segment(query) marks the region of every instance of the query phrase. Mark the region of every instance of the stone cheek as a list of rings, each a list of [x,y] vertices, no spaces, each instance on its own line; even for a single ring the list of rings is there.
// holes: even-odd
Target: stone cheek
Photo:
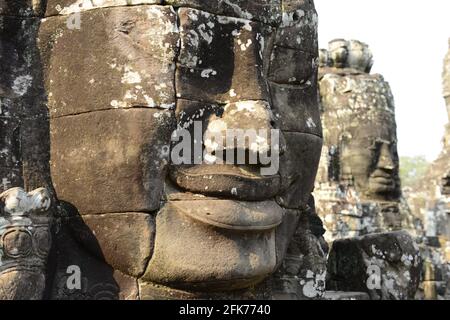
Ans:
[[[303,85],[314,86],[316,79],[317,64],[316,63],[317,54],[305,52],[298,50],[275,46],[272,51],[271,60],[268,76],[269,80],[276,83],[298,85]]]
[[[69,223],[74,233],[75,237],[87,250],[98,258],[106,262],[116,270],[120,271],[124,274],[137,278],[142,275],[153,252],[155,229],[155,220],[153,215],[142,213],[119,213],[117,214],[89,215],[81,217],[74,217],[70,218]]]
[[[277,123],[277,127],[281,128],[285,131],[292,132],[306,133],[320,137],[322,136],[322,127],[319,108],[317,106],[317,87],[314,81],[311,85],[304,88],[270,83],[270,89],[272,97],[272,108]]]
[[[278,196],[277,201],[280,205],[287,208],[296,209],[302,208],[307,202],[313,189],[316,174],[320,157],[322,144],[322,138],[309,134],[293,132],[284,132],[284,136],[286,141],[286,152],[280,156],[280,172],[283,192]]]
[[[159,208],[166,168],[168,163],[170,135],[173,129],[173,112],[143,108],[141,109],[115,110],[103,111],[59,118],[51,120],[51,167],[53,182],[59,199],[76,206],[81,215],[117,212],[149,212]]]
[[[45,84],[48,97],[49,112],[52,117],[58,117],[92,111],[119,108],[144,107],[175,108],[175,93],[173,85],[178,38],[178,28],[176,22],[176,14],[171,7],[151,6],[138,6],[140,7],[109,8],[84,12],[80,14],[80,28],[67,28],[67,17],[51,17],[43,20],[39,35],[45,73]]]

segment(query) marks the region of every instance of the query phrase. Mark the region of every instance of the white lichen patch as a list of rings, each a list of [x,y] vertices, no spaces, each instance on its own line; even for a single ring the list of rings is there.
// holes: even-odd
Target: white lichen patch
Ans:
[[[202,78],[210,78],[210,76],[214,76],[218,74],[217,73],[215,70],[211,69],[204,69],[206,70],[202,70],[201,75]]]
[[[28,91],[32,84],[33,78],[31,75],[24,75],[16,78],[13,83],[12,88],[13,92],[19,97],[25,95]]]
[[[138,71],[133,71],[131,67],[125,67],[125,72],[122,77],[121,82],[125,84],[134,84],[141,83],[142,79]]]

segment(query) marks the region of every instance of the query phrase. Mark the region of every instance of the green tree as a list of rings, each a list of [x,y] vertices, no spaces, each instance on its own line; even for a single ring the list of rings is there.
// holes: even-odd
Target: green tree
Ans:
[[[400,157],[400,176],[402,183],[402,187],[414,187],[425,176],[430,164],[424,156],[417,156],[413,157]]]

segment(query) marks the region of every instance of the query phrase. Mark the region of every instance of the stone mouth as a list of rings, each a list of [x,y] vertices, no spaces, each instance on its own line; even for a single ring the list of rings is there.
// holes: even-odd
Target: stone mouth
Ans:
[[[272,230],[281,224],[284,216],[284,211],[275,201],[247,202],[228,200],[195,200],[191,201],[175,201],[171,203],[181,212],[195,221],[214,226],[218,228],[239,231],[259,231]]]
[[[271,199],[275,197],[280,191],[281,187],[280,175],[275,175],[265,176],[260,173],[261,166],[239,165],[226,165],[212,164],[214,165],[200,164],[202,165],[182,166],[173,166],[170,175],[173,182],[183,189],[193,193],[197,193],[212,196],[216,196],[246,201],[261,201]]]
[[[380,172],[376,171],[378,172],[376,172],[370,176],[369,183],[372,189],[381,192],[388,192],[392,191],[396,189],[396,181],[395,177],[391,174]]]

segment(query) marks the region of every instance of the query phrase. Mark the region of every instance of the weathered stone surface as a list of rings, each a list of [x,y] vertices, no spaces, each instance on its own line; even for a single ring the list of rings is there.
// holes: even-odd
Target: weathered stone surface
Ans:
[[[41,0],[2,0],[0,3],[0,16],[9,16],[26,17],[30,17],[37,16],[42,14],[45,6],[45,1]]]
[[[39,23],[38,19],[24,19],[12,17],[4,17],[0,16],[0,58],[3,62],[0,66],[0,80],[1,114],[8,113],[12,116],[17,116],[24,112],[28,114],[32,114],[34,102],[38,97],[42,88],[38,69],[39,63],[39,58],[36,46],[36,34]]]
[[[316,53],[309,53],[298,50],[275,46],[273,49],[271,57],[271,62],[268,74],[268,79],[276,83],[282,84],[301,85],[308,85],[310,86],[317,81],[316,78],[317,63],[316,59],[317,55]]]
[[[245,288],[262,281],[266,276],[273,272],[277,262],[274,223],[268,220],[273,210],[262,204],[242,203],[224,200],[220,201],[199,202],[195,201],[179,201],[167,203],[159,213],[156,220],[156,231],[155,250],[143,279],[149,281],[175,288],[188,289],[195,291],[227,291]],[[260,216],[262,226],[254,228],[258,225],[256,221],[250,221]],[[194,217],[187,212],[194,209],[199,212]],[[226,214],[219,222],[213,216]],[[238,208],[241,206],[248,209],[248,214]],[[236,219],[246,219],[240,222],[232,222]],[[199,215],[205,217],[200,220]]]
[[[189,7],[199,9],[219,15],[234,17],[250,20],[259,21],[270,24],[276,24],[280,22],[281,16],[281,0],[260,0],[256,1],[234,0],[210,0],[206,2],[201,0],[168,0],[167,3],[178,7]]]
[[[49,192],[43,188],[27,193],[22,188],[12,188],[0,194],[0,254],[2,258],[0,269],[0,299],[5,300],[39,300],[43,298],[46,281],[46,273],[47,261],[52,242],[50,230],[53,216],[49,212],[51,202]]]
[[[10,167],[10,168],[19,166],[21,161],[20,136],[20,122],[17,118],[0,117],[0,130],[1,134],[0,141],[0,167]]]
[[[271,299],[272,297],[266,283],[265,282],[260,285],[241,290],[229,291],[207,292],[190,291],[172,288],[157,284],[146,282],[139,279],[139,291],[141,300],[217,300],[264,300]]]
[[[43,296],[43,292],[45,285],[45,276],[43,273],[39,273],[24,271],[16,271],[12,270],[12,271],[0,274],[0,298],[3,300],[41,300]]]
[[[309,207],[301,211],[297,211],[299,221],[295,229],[295,233],[292,238],[287,249],[285,257],[277,271],[274,275],[272,280],[273,284],[273,298],[279,300],[291,300],[322,299],[325,291],[326,269],[326,255],[321,244],[322,236],[324,232],[320,219],[315,215],[313,199],[311,197]],[[320,226],[317,225],[317,218],[320,222]]]
[[[114,271],[111,267],[89,254],[76,243],[71,236],[67,226],[63,224],[55,239],[55,250],[54,255],[56,260],[52,272],[53,278],[51,290],[49,298],[53,300],[118,300],[122,289],[118,286],[120,282],[115,280]],[[74,275],[81,277],[80,283],[74,282]],[[125,288],[129,288],[127,283]]]
[[[406,229],[414,235],[421,231],[416,230],[417,223],[401,194],[400,185],[394,99],[389,85],[380,74],[369,74],[373,62],[371,53],[367,45],[359,41],[353,40],[336,39],[330,42],[328,50],[321,50],[321,67],[319,71],[319,83],[322,108],[322,118],[324,145],[314,192],[317,202],[317,212],[324,219],[327,230],[325,237],[328,241],[355,236]]]
[[[174,61],[177,48],[178,34],[176,13],[170,7],[154,6],[142,6],[125,8],[111,8],[81,13],[81,29],[69,29],[66,25],[66,17],[52,17],[43,21],[40,31],[40,42],[45,68],[45,81],[48,98],[49,110],[52,117],[77,114],[90,111],[119,108],[146,107],[173,108],[175,104],[175,95],[173,84],[175,69]]]
[[[119,271],[115,270],[113,276],[113,277],[117,284],[120,289],[119,296],[119,300],[139,300],[140,298],[140,294],[137,279],[134,278],[123,274]]]
[[[319,299],[324,293],[326,262],[322,223],[313,211],[310,197],[322,141],[316,85],[317,61],[317,21],[312,1],[260,1],[174,1],[176,11],[169,6],[147,5],[127,6],[119,1],[84,2],[49,0],[53,16],[44,20],[40,35],[51,121],[51,171],[58,198],[63,201],[62,212],[71,207],[80,214],[77,218],[63,219],[58,241],[53,298],[85,299],[137,297],[141,299],[170,298],[269,299],[283,296],[284,287],[294,298]],[[275,146],[284,154],[280,171],[266,177],[260,172],[268,166],[262,163],[252,164],[246,159],[243,165],[216,166],[210,165],[170,166],[170,179],[166,174],[168,148],[174,124],[191,130],[193,120],[200,120],[205,131],[223,133],[223,127],[241,129],[281,129],[280,141],[258,137],[257,145],[244,144],[245,152]],[[156,94],[172,93],[172,102],[158,102],[152,95],[134,97],[137,76]],[[79,264],[83,277],[81,290],[67,290],[67,268]],[[275,81],[293,92],[279,93],[275,102],[269,90],[269,83],[276,85]],[[144,214],[156,215],[154,228],[145,228]],[[81,29],[68,28],[67,22],[79,19]],[[275,270],[281,266],[278,285],[272,283]],[[154,108],[171,108],[176,99],[178,103],[175,111],[159,111]],[[281,193],[282,205],[292,209],[288,211],[273,200]],[[143,276],[141,270],[148,253],[150,259]],[[214,150],[214,144],[205,142],[201,149]],[[286,118],[301,116],[299,125]],[[146,236],[155,231],[155,240]],[[139,0],[127,4],[143,4]],[[69,15],[80,10],[81,15]],[[291,62],[296,68],[286,68]]]
[[[201,128],[204,140],[203,143],[207,151],[212,152],[220,151],[218,149],[228,150],[232,150],[236,148],[247,149],[254,153],[270,151],[271,144],[271,134],[270,130],[273,129],[274,116],[269,104],[264,101],[240,101],[236,103],[229,103],[225,105],[211,104],[203,102],[180,99],[178,98],[176,112],[178,127],[189,130],[193,139],[195,139],[195,122],[201,122]],[[227,130],[241,130],[242,134],[249,133],[251,129],[260,139],[260,141],[250,141],[257,143],[253,147],[247,139],[239,144],[233,139],[232,144],[228,147],[227,134]],[[226,161],[224,153],[223,162]],[[215,141],[218,145],[214,146]],[[193,140],[193,144],[197,143]]]
[[[410,236],[405,232],[399,232],[376,234],[356,238],[337,240],[333,243],[328,261],[328,269],[327,286],[328,290],[367,292],[373,300],[396,300],[413,299],[419,285],[421,266],[421,259],[419,255],[419,249]]]
[[[29,190],[42,186],[48,189],[54,197],[54,190],[50,175],[50,124],[45,111],[42,110],[43,116],[28,118],[23,119],[20,129],[20,144],[22,151],[22,169],[25,188]]]
[[[82,12],[94,9],[99,9],[101,8],[132,5],[147,4],[159,4],[163,2],[162,0],[97,0],[93,1],[89,0],[47,0],[46,12],[46,16],[63,15],[69,15],[75,13]]]
[[[234,18],[216,16],[200,10],[181,8],[179,12],[181,31],[181,48],[178,60],[178,66],[176,74],[176,91],[178,97],[191,100],[222,103],[235,102],[246,100],[263,100],[268,101],[268,93],[266,81],[263,77],[262,66],[264,32],[262,24]]]
[[[314,182],[317,172],[318,162],[320,158],[322,143],[322,138],[309,134],[290,132],[284,132],[284,136],[286,141],[286,152],[280,156],[280,171],[282,187],[283,192],[278,196],[277,200],[280,205],[287,208],[296,209],[300,208],[302,204],[307,203],[314,186]]]
[[[415,235],[421,231],[416,229],[418,224],[401,194],[400,186],[394,101],[389,85],[381,75],[369,74],[372,63],[372,56],[366,44],[354,40],[350,41],[338,39],[330,42],[328,51],[322,51],[322,67],[319,71],[321,100],[323,109],[322,118],[324,137],[324,145],[315,192],[318,205],[318,213],[325,221],[328,231],[326,237],[329,242],[336,239],[373,233],[406,229]]]
[[[350,292],[330,291],[326,291],[324,295],[324,299],[327,300],[334,300],[332,301],[340,300],[338,301],[347,300],[370,300],[370,298],[368,294],[363,292]]]
[[[275,44],[278,46],[295,49],[317,54],[318,48],[318,37],[317,33],[318,25],[318,18],[313,1],[307,0],[282,0],[282,21],[276,33]]]
[[[59,199],[74,204],[82,215],[118,212],[149,212],[159,208],[166,167],[168,163],[168,151],[173,117],[171,112],[143,108],[137,109],[104,111],[59,118],[51,120],[51,168],[53,182]]]
[[[121,213],[117,214],[87,215],[82,217],[72,217],[69,223],[75,238],[90,252],[100,259],[106,262],[116,270],[120,270],[124,274],[138,277],[143,274],[153,250],[155,230],[155,225],[154,218],[151,214],[137,213]]]
[[[273,83],[270,84],[270,89],[272,97],[272,108],[279,128],[285,131],[308,133],[322,137],[322,128],[319,109],[317,107],[317,97],[313,92],[317,90],[316,82],[312,82],[311,85],[304,88],[300,88],[281,85]]]
[[[186,165],[175,164],[171,171],[172,181],[182,188],[195,193],[239,199],[247,201],[264,200],[274,197],[280,191],[280,178],[277,174],[277,170],[268,175],[261,174],[261,154],[265,155],[275,153],[275,149],[279,150],[281,142],[272,141],[273,115],[269,105],[263,101],[242,101],[221,106],[202,102],[179,99],[177,103],[176,115],[179,129],[185,129],[189,131],[191,137],[182,137],[191,140],[187,142],[187,146],[193,146],[190,155],[184,154],[179,156],[185,158]],[[200,155],[208,151],[208,155],[198,160],[195,151],[197,147],[201,151]],[[178,139],[175,139],[173,151],[178,156]],[[236,130],[230,140],[231,130]]]
[[[14,168],[10,168],[0,167],[0,192],[3,192],[9,189],[17,186],[21,187],[23,186],[23,182],[22,173],[21,169],[16,167]]]

